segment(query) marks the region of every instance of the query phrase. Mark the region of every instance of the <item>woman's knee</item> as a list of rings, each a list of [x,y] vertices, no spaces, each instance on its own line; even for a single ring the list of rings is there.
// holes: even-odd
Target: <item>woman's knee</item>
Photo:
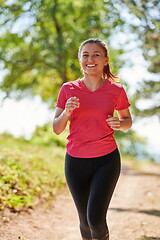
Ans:
[[[108,231],[106,234],[107,229],[106,227],[102,226],[90,226],[91,233],[94,239],[106,240],[107,238],[106,239],[106,235],[107,233],[108,235]]]
[[[90,218],[92,219],[88,219],[88,221],[91,233],[93,238],[95,239],[106,240],[110,239],[105,237],[109,235],[108,232],[108,228],[106,223],[106,219],[102,220],[103,219],[99,220],[95,218],[94,219]]]
[[[81,234],[83,238],[84,239],[88,239],[86,240],[91,239],[92,239],[90,228],[88,224],[87,220],[82,219],[84,220],[82,221],[81,219],[80,224],[80,228]]]

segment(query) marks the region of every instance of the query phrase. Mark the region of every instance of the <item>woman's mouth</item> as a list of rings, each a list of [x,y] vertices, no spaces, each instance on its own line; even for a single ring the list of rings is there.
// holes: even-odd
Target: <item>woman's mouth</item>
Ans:
[[[90,68],[92,68],[96,66],[96,64],[87,64],[86,66]]]

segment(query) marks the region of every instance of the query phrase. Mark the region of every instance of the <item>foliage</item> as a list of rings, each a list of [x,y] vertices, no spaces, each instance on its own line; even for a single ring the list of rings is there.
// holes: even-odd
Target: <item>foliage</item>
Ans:
[[[140,85],[138,90],[134,97],[136,99],[142,99],[145,105],[144,99],[153,103],[150,107],[150,103],[146,108],[141,109],[137,106],[135,109],[139,116],[152,116],[157,113],[160,117],[160,93],[159,95],[160,89],[159,78],[160,70],[159,66],[160,44],[160,1],[158,0],[144,0],[146,1],[140,0],[139,1],[133,0],[132,1],[126,0],[121,1],[115,0],[120,3],[124,5],[123,6],[129,10],[130,14],[134,15],[136,21],[134,21],[127,27],[131,28],[132,26],[132,31],[138,35],[138,38],[141,42],[140,46],[142,50],[143,54],[148,66],[148,71],[152,74],[149,80],[146,80]]]
[[[133,0],[133,1],[124,0],[123,2],[125,3],[130,10],[130,12],[136,16],[139,20],[139,24],[137,24],[133,23],[132,27],[138,34],[142,43],[142,48],[145,59],[149,60],[150,64],[149,65],[149,71],[154,73],[158,73],[160,72],[159,65],[160,43],[160,36],[159,32],[160,28],[160,17],[159,13],[160,9],[160,4],[159,0],[150,0],[142,1],[144,0],[137,1]]]
[[[10,136],[5,134],[0,136],[0,210],[2,210],[6,207],[10,208],[13,211],[19,211],[27,207],[33,207],[40,201],[47,200],[51,200],[57,192],[64,184],[63,163],[62,158],[63,160],[64,150],[61,148],[51,146],[49,147],[43,146],[39,146],[28,143],[18,139],[14,139]]]
[[[138,99],[139,101],[143,101],[143,107],[138,107],[136,103],[135,106],[136,106],[135,111],[138,115],[142,117],[145,116],[150,116],[157,115],[160,119],[160,86],[159,82],[152,80],[148,81],[147,79],[147,81],[143,81],[143,83],[139,84],[139,88],[136,93],[134,97],[134,99]],[[136,102],[138,103],[138,101]]]
[[[146,145],[146,139],[137,135],[135,131],[131,130],[126,131],[128,132],[118,131],[115,132],[115,137],[118,144],[119,148],[123,155],[125,155],[129,158],[133,157],[140,160],[150,160],[154,161],[154,160],[153,156],[149,156],[151,155],[147,152]]]
[[[35,0],[28,1],[26,0],[16,0],[12,2],[5,1],[0,5],[1,22],[1,45],[0,49],[1,67],[7,70],[7,74],[1,84],[1,89],[6,92],[7,96],[13,91],[17,91],[17,95],[22,96],[23,91],[28,89],[32,94],[40,94],[44,100],[52,104],[62,83],[68,81],[73,80],[80,76],[80,71],[77,56],[78,48],[81,42],[90,37],[98,37],[108,41],[108,39],[116,26],[122,23],[119,16],[119,12],[111,1],[79,0],[75,1],[69,0],[65,1],[61,0]],[[116,74],[121,63],[117,55],[123,52],[121,49],[110,53],[113,64],[113,72]]]
[[[31,140],[29,140],[30,143],[35,145],[50,146],[56,147],[56,146],[65,148],[67,141],[68,129],[67,127],[65,131],[64,129],[64,132],[57,136],[56,134],[53,134],[53,132],[51,128],[51,124],[49,123],[41,127],[42,126],[38,126],[34,132],[32,136]]]

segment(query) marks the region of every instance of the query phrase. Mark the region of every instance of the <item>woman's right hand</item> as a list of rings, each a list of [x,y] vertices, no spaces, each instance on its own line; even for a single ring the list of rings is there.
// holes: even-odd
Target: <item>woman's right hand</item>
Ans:
[[[66,103],[65,106],[65,111],[68,115],[69,116],[70,116],[74,109],[78,108],[80,106],[79,99],[75,96],[70,98],[69,98]]]

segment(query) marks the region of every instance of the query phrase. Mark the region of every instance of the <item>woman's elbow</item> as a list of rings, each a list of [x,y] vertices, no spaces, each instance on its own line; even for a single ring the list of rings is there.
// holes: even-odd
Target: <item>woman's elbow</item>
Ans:
[[[54,125],[53,127],[53,131],[56,135],[60,135],[62,131],[57,130],[59,129],[54,128]]]

